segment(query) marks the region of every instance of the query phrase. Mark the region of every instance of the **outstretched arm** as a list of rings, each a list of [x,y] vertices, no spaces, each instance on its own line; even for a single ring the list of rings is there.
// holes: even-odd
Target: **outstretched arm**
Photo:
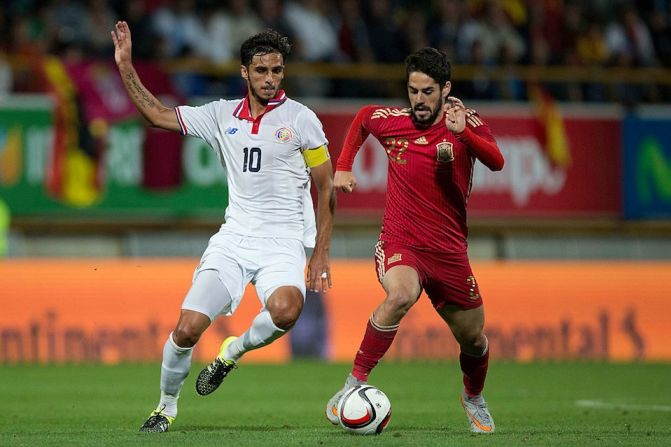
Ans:
[[[308,265],[307,278],[307,288],[310,290],[326,292],[332,285],[329,256],[330,244],[336,200],[335,191],[333,187],[333,173],[330,159],[318,166],[311,168],[311,175],[318,193],[317,226],[317,237],[316,244]]]
[[[355,189],[357,182],[355,177],[351,171],[355,157],[364,141],[368,135],[368,132],[364,125],[364,120],[369,114],[369,107],[363,107],[356,115],[349,128],[340,154],[336,166],[336,171],[334,181],[334,187],[341,190],[346,193],[350,193]]]
[[[115,49],[115,60],[125,87],[136,108],[152,126],[174,131],[180,131],[180,129],[174,109],[163,106],[158,99],[145,88],[132,64],[131,47],[131,34],[128,25],[125,21],[120,21],[116,23],[115,30],[111,34]]]

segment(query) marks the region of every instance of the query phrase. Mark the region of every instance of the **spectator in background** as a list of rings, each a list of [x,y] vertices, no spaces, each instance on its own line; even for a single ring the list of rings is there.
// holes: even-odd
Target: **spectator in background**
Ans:
[[[264,28],[272,29],[287,37],[291,41],[295,41],[295,37],[291,26],[286,18],[284,10],[284,4],[283,0],[257,0],[255,4],[255,10],[258,14]]]
[[[610,62],[614,67],[630,68],[638,66],[649,66],[656,65],[657,61],[649,30],[633,7],[625,6],[618,11],[617,18],[609,23],[606,28],[605,35],[606,44],[608,49]],[[625,80],[612,85],[612,99],[627,105],[634,105],[647,98],[649,99],[657,93],[653,85],[632,84]]]
[[[406,47],[406,43],[403,37],[406,33],[399,25],[390,1],[388,0],[370,0],[367,19],[368,25],[368,39],[376,61],[383,63],[397,63],[402,62],[405,54],[407,54]]]
[[[604,67],[608,60],[608,51],[604,36],[602,25],[596,21],[589,21],[576,39],[575,55],[578,59],[577,63],[582,67]],[[590,102],[600,102],[606,100],[606,92],[603,84],[592,82],[588,82],[583,84],[580,98],[573,96],[569,99],[580,100],[584,100]]]
[[[12,69],[9,63],[6,58],[6,54],[0,48],[0,100],[4,98],[9,95],[12,89],[13,81]]]
[[[335,28],[329,19],[329,9],[330,3],[319,0],[300,0],[286,3],[286,14],[287,20],[296,39],[297,57],[301,60],[309,62],[325,62],[334,60],[338,50],[338,42]],[[298,94],[302,96],[326,96],[331,88],[331,81],[323,78],[311,77],[302,79],[299,84],[294,84],[298,90]]]
[[[233,26],[233,20],[225,6],[218,3],[210,6],[206,11],[205,18],[205,26],[208,42],[210,42],[208,53],[208,59],[212,62],[218,64],[222,64],[235,60],[234,48],[237,48],[232,44]]]
[[[666,8],[662,7],[656,7],[647,14],[647,22],[649,25],[655,51],[661,64],[666,67],[671,66],[671,2],[662,2],[666,4]],[[656,5],[660,2],[652,2]]]
[[[196,4],[194,0],[167,0],[166,4],[154,12],[152,16],[154,30],[161,40],[157,46],[157,59],[182,57],[200,60],[204,60],[208,57],[212,43],[208,40],[208,36],[202,20],[196,11]],[[176,73],[171,77],[182,95],[189,97],[206,95],[208,91],[207,75],[199,72],[190,70]]]
[[[47,53],[50,42],[47,27],[47,11],[44,7],[35,14],[14,17],[10,32],[11,52],[25,63],[14,67],[14,91],[25,93],[45,92],[46,88],[46,82],[43,75],[42,66],[43,56]]]
[[[631,64],[638,66],[649,66],[656,65],[656,55],[649,29],[641,19],[636,10],[632,7],[624,7],[619,12],[617,18],[609,23],[606,28],[605,35],[606,43],[610,57],[616,64],[622,64],[625,58],[627,59],[631,58]]]
[[[370,63],[374,61],[374,56],[369,41],[367,24],[363,16],[360,2],[356,0],[344,0],[338,3],[338,7],[333,18],[338,37],[338,51],[337,60],[352,63]],[[377,80],[370,80],[340,79],[334,81],[334,92],[336,96],[347,97],[359,97],[368,95],[378,89]]]
[[[427,31],[431,46],[435,47],[449,55],[457,56],[457,46],[458,34],[463,15],[463,3],[457,0],[433,0],[429,22],[427,26]]]
[[[91,34],[90,25],[87,19],[88,16],[86,8],[78,2],[73,0],[53,0],[47,7],[47,24],[51,41],[52,43],[73,44],[80,46],[85,46],[89,44]]]
[[[374,58],[369,39],[368,27],[361,10],[360,3],[358,0],[343,0],[338,3],[338,13],[337,30],[339,46],[339,59],[349,62],[372,62]]]
[[[109,38],[109,30],[113,29],[118,18],[116,16],[113,10],[110,9],[106,0],[88,0],[88,12],[87,16],[88,28],[90,30],[89,43],[88,41],[90,54],[97,57],[109,57],[113,54],[114,48]],[[138,4],[144,2],[134,2]]]
[[[335,29],[328,17],[330,3],[319,0],[299,0],[286,3],[286,14],[287,20],[297,40],[297,57],[302,60],[312,62],[333,60],[338,48],[337,44],[338,40]]]
[[[154,29],[152,17],[145,1],[126,1],[120,9],[120,16],[125,18],[134,35],[133,51],[137,58],[141,60],[153,59],[161,55],[167,52],[159,49],[160,43],[157,34]]]
[[[263,26],[257,14],[253,11],[249,0],[228,0],[230,27],[231,25],[231,40],[228,45],[233,49],[234,58],[236,61],[238,57],[237,50],[246,39],[262,30]]]
[[[486,5],[483,18],[473,17],[464,24],[460,31],[460,55],[462,59],[473,63],[476,56],[473,51],[475,41],[479,41],[478,63],[490,64],[496,62],[504,46],[506,47],[510,58],[516,63],[523,59],[526,51],[526,46],[524,41],[512,24],[505,12],[497,2],[491,2]]]
[[[426,32],[427,28],[427,24],[426,17],[423,11],[417,8],[413,8],[408,11],[404,21],[404,27],[406,34],[406,44],[409,51],[414,52],[426,47],[429,46],[429,39]]]
[[[207,57],[211,45],[201,19],[197,14],[195,0],[167,0],[164,6],[155,11],[152,16],[154,31],[164,42],[165,57],[184,57],[188,56]]]

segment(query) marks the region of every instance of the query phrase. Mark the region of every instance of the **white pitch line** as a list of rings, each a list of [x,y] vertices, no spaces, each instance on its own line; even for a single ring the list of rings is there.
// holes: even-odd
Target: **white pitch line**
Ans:
[[[580,407],[614,410],[648,411],[667,412],[671,412],[671,405],[653,405],[631,404],[622,404],[607,402],[599,400],[576,400],[576,405]]]

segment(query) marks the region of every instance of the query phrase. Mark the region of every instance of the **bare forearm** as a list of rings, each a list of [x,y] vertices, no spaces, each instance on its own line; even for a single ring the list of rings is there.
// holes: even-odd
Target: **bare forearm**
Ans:
[[[317,238],[315,247],[315,251],[319,251],[322,250],[328,253],[330,247],[330,243],[336,203],[336,198],[335,191],[332,186],[322,188],[319,192],[319,197],[317,215],[317,222],[318,226],[317,231]]]
[[[160,101],[144,86],[132,64],[119,65],[119,71],[125,87],[133,103],[137,109],[152,126],[159,127],[169,130],[179,131],[179,127],[172,110],[162,105]]]

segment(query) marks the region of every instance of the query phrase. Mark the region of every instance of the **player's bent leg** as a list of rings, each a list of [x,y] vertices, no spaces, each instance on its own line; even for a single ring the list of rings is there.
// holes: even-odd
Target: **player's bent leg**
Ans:
[[[196,391],[201,395],[208,395],[215,391],[232,370],[236,368],[238,360],[247,352],[267,345],[283,335],[293,326],[300,315],[303,305],[303,296],[300,290],[292,286],[277,288],[267,300],[265,309],[255,317],[249,329],[239,337],[229,337],[222,344],[218,355],[213,362],[201,371],[196,382]]]
[[[461,397],[461,403],[466,413],[471,431],[477,433],[492,433],[495,429],[495,425],[487,404],[482,394],[488,369],[489,351],[488,342],[483,330],[484,324],[484,311],[483,306],[466,310],[446,306],[438,310],[442,318],[447,322],[461,349],[459,360],[463,375],[464,390]]]
[[[342,397],[348,390],[358,385],[364,384],[367,382],[359,380],[351,374],[349,374],[343,387],[343,388],[336,392],[327,403],[326,408],[326,417],[332,424],[337,425],[339,424],[339,404]]]

